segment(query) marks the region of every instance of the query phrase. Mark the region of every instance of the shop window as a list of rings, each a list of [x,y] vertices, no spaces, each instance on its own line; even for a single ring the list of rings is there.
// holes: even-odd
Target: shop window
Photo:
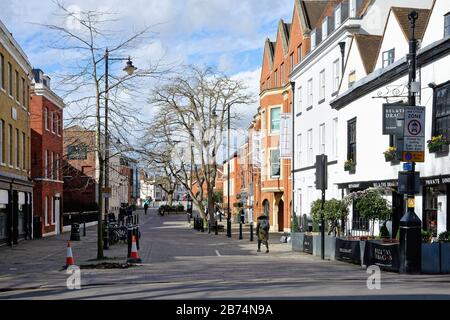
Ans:
[[[438,199],[439,191],[437,187],[427,187],[425,191],[425,223],[424,228],[431,233],[433,237],[437,237],[437,229],[438,225],[437,221],[438,207]]]

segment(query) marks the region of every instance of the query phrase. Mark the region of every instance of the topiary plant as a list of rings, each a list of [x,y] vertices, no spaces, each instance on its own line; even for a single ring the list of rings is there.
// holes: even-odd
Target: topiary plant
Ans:
[[[388,229],[386,225],[387,224],[383,224],[381,228],[380,229],[380,237],[383,238],[390,238],[390,234]]]
[[[425,243],[430,243],[431,241],[432,236],[431,232],[424,230],[421,231],[422,242]]]
[[[438,241],[441,242],[450,242],[450,231],[446,231],[441,233],[440,233],[438,237]]]

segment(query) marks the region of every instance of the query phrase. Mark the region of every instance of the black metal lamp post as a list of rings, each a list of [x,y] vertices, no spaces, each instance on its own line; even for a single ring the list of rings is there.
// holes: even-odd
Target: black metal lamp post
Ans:
[[[231,238],[231,221],[230,200],[230,140],[231,122],[231,118],[230,114],[231,104],[227,104],[227,118],[228,116],[227,123],[227,151],[228,155],[227,156],[228,160],[227,161],[227,237]],[[218,117],[214,110],[213,115],[213,116],[217,122]]]
[[[400,273],[416,274],[421,272],[421,221],[415,212],[415,162],[413,162],[411,171],[409,172],[407,188],[407,211],[400,221]],[[408,97],[408,102],[409,106],[416,106],[416,98],[413,88],[416,78],[417,39],[415,37],[415,32],[416,22],[418,18],[418,13],[413,11],[407,16],[411,23],[411,29],[412,35],[409,44],[409,53],[407,57],[409,68]]]
[[[110,58],[108,47],[105,51],[104,60],[105,58],[105,151],[104,170],[105,184],[104,182],[105,189],[109,187],[109,151],[110,139],[108,130],[109,114],[109,61],[127,61],[125,68],[123,69],[130,77],[138,69],[133,65],[130,57],[126,58]],[[109,209],[109,197],[105,197],[105,240],[103,244],[103,249],[108,249],[109,247],[108,217]]]

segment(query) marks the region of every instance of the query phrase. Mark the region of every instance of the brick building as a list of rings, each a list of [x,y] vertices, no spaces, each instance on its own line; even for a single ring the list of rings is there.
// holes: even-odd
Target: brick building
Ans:
[[[292,120],[291,116],[292,100],[292,90],[289,75],[295,66],[300,63],[308,51],[310,42],[309,33],[309,23],[318,19],[326,3],[317,1],[311,2],[295,0],[292,22],[286,24],[283,20],[279,21],[276,41],[266,40],[265,44],[260,83],[260,107],[252,125],[254,130],[259,131],[260,137],[260,156],[261,160],[259,176],[260,181],[253,184],[254,192],[253,207],[256,213],[255,218],[261,214],[269,215],[272,231],[289,231],[291,223],[292,202],[291,155],[287,154],[280,154],[281,134],[289,135],[287,122]],[[281,122],[282,118],[289,119]]]
[[[61,232],[62,220],[63,177],[62,172],[63,140],[62,124],[64,104],[63,100],[52,91],[50,85],[50,79],[41,69],[33,69],[33,84],[31,88],[31,155],[32,159],[31,176],[35,184],[33,192],[33,201],[34,216],[39,218],[40,223],[35,226],[40,229],[34,231],[43,236],[58,234]]]
[[[32,68],[25,54],[13,37],[11,32],[0,22],[0,244],[17,244],[19,239],[32,237],[32,200],[33,184],[30,178],[30,101],[29,97],[30,77]]]

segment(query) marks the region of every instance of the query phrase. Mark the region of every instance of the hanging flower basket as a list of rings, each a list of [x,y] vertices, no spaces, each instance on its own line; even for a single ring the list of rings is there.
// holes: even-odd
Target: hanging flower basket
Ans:
[[[396,147],[390,147],[383,153],[384,155],[386,163],[387,162],[396,161],[397,151]]]
[[[344,164],[344,170],[350,172],[354,172],[356,167],[356,162],[355,162],[351,159],[347,160]]]
[[[442,135],[438,135],[440,136],[433,136],[432,139],[427,141],[427,146],[428,148],[430,153],[443,152],[448,152],[449,147],[450,143],[447,138]]]

